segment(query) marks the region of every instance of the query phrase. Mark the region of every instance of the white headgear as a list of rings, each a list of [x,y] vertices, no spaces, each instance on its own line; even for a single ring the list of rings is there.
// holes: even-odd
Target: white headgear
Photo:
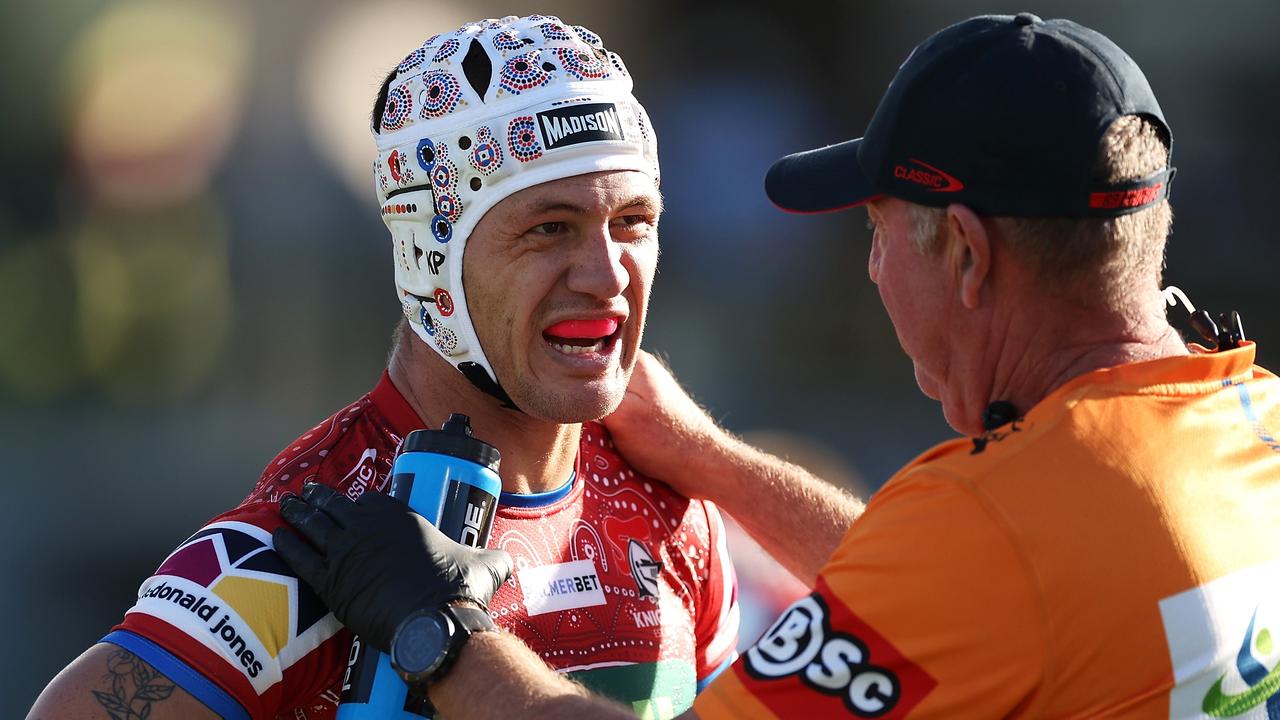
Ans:
[[[508,195],[540,183],[596,171],[635,170],[659,179],[656,139],[645,111],[631,94],[632,81],[620,57],[604,48],[599,36],[580,26],[568,26],[555,17],[536,15],[470,23],[454,32],[433,36],[401,62],[388,86],[384,111],[372,126],[379,154],[373,170],[383,219],[392,233],[397,293],[414,332],[482,389],[508,401],[478,339],[468,311],[463,282],[463,256],[469,235],[486,212]]]

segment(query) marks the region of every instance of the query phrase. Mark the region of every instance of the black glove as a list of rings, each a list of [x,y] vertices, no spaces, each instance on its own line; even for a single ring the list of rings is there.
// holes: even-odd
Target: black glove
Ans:
[[[388,652],[394,632],[402,620],[415,610],[439,608],[452,599],[466,599],[486,607],[494,592],[512,573],[512,560],[505,551],[476,549],[454,542],[400,500],[369,490],[354,502],[327,486],[308,483],[300,496],[287,496],[281,503],[281,516],[311,543],[309,544],[283,526],[274,530],[273,539],[276,552],[319,596],[341,622],[380,651]]]

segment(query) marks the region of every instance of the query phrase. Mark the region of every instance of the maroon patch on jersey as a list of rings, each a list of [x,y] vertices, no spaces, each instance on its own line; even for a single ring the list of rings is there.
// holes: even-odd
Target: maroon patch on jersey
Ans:
[[[207,587],[223,572],[212,539],[203,539],[189,544],[173,553],[154,574],[158,576],[165,575],[185,578]]]
[[[937,681],[916,663],[903,655],[881,634],[855,614],[835,596],[821,577],[814,593],[791,605],[734,667],[741,681],[759,701],[781,716],[820,717],[852,716],[871,718],[904,718],[936,687]]]

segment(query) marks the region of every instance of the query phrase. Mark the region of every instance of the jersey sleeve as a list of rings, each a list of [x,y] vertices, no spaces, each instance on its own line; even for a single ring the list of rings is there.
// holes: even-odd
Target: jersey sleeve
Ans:
[[[217,518],[181,544],[140,587],[137,601],[106,641],[123,646],[155,665],[178,670],[174,681],[200,699],[210,695],[206,682],[229,696],[253,718],[271,718],[298,698],[322,692],[330,681],[328,670],[344,665],[351,638],[306,584],[300,581],[274,551],[270,532],[282,523],[274,504],[260,503],[244,506]]]
[[[696,621],[697,671],[698,691],[702,690],[719,674],[735,659],[740,620],[736,576],[727,547],[727,535],[718,509],[713,503],[704,501],[709,532],[707,568]]]
[[[700,696],[694,706],[699,718],[920,717],[1004,717],[1031,704],[1043,670],[1044,627],[1027,565],[1004,526],[974,491],[953,478],[919,470],[890,483],[874,498],[821,573],[813,593],[794,603],[744,655]]]

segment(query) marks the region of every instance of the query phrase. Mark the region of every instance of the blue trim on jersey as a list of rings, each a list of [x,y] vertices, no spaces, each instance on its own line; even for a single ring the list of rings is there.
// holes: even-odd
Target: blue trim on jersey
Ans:
[[[499,499],[499,505],[520,508],[533,508],[546,506],[554,503],[566,497],[572,489],[576,478],[576,470],[564,485],[556,489],[540,493],[525,494],[502,492]]]
[[[713,671],[705,678],[697,682],[696,689],[696,693],[700,693],[716,679],[721,674],[731,666],[738,656],[737,652],[734,652],[717,668]]]
[[[1276,452],[1280,452],[1280,445],[1275,436],[1260,420],[1253,409],[1251,397],[1244,383],[1234,383],[1244,415],[1251,424],[1256,435],[1267,447]]]
[[[141,658],[198,700],[216,714],[224,719],[251,720],[250,714],[233,698],[221,688],[168,651],[146,638],[128,631],[116,630],[103,637],[100,642],[115,644]]]

